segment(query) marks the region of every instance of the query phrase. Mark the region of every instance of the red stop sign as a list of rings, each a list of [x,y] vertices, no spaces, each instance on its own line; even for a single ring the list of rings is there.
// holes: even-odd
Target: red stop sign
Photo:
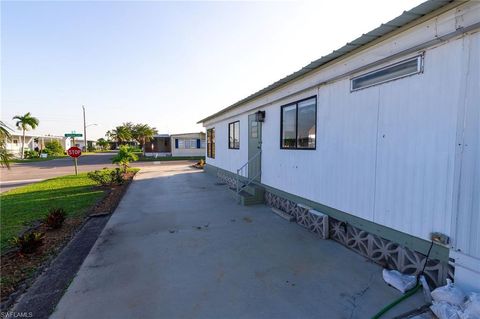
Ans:
[[[78,147],[74,146],[72,147],[67,150],[67,154],[71,157],[75,158],[80,157],[81,153],[81,149]]]

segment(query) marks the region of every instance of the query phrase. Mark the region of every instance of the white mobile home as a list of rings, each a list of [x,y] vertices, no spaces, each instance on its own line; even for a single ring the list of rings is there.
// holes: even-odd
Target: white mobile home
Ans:
[[[448,276],[467,289],[480,289],[480,31],[480,1],[441,1],[427,1],[262,90],[200,121],[207,129],[207,170],[239,190],[242,197],[255,196],[255,190],[247,194],[241,190],[248,184],[262,194],[265,203],[297,217],[298,222],[311,230],[317,229],[316,221],[309,212],[315,210],[328,216],[328,236],[378,263],[410,273],[420,273],[431,244],[432,248],[426,268],[426,273],[431,283],[442,284]]]
[[[59,141],[64,149],[68,149],[71,145],[70,139],[61,136],[45,135],[37,135],[25,134],[25,144],[24,149],[25,151],[32,150],[40,150],[45,148],[45,144],[54,140]],[[11,153],[16,157],[21,157],[21,150],[22,148],[23,134],[11,134],[11,137],[6,139],[6,147],[7,151]]]
[[[174,157],[180,157],[205,156],[205,133],[202,132],[198,133],[193,133],[175,134],[171,135],[172,155]]]
[[[170,134],[159,134],[154,136],[153,140],[149,141],[145,146],[146,156],[160,157],[164,156],[183,157],[196,157],[205,155],[205,133],[201,132],[197,133]]]

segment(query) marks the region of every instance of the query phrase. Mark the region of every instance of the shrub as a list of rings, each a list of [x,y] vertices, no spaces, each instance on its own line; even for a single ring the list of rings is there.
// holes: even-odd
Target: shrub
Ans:
[[[91,179],[97,183],[102,186],[106,186],[119,185],[123,183],[124,182],[123,175],[120,169],[118,168],[113,169],[115,170],[106,169],[98,170],[91,172],[90,172],[86,175]]]
[[[45,219],[45,223],[48,228],[53,229],[57,229],[61,227],[66,218],[66,213],[64,209],[62,208],[51,208],[48,213],[48,214]]]
[[[14,243],[18,248],[21,253],[23,253],[27,254],[35,252],[37,248],[43,244],[44,234],[39,232],[29,232],[14,238],[13,241]]]
[[[123,168],[124,173],[126,173],[130,162],[138,160],[138,156],[133,152],[132,148],[128,146],[122,145],[119,150],[118,154],[112,159],[112,163],[117,164],[122,166]]]
[[[51,156],[55,156],[62,155],[64,154],[64,150],[61,144],[58,140],[52,140],[52,141],[45,143],[45,147],[43,151],[44,152]]]
[[[29,159],[35,158],[39,157],[39,155],[37,151],[33,150],[25,150],[24,153],[24,158]]]

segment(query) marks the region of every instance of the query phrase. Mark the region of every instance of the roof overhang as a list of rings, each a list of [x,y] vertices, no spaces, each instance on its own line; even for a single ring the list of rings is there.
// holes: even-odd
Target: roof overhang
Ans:
[[[428,0],[410,10],[402,12],[402,14],[386,23],[382,24],[378,27],[348,43],[342,47],[312,62],[301,69],[281,79],[266,87],[227,107],[197,122],[199,124],[209,121],[242,105],[296,80],[314,71],[318,71],[322,67],[329,65],[366,49],[371,46],[383,41],[388,38],[406,30],[431,18],[432,16],[440,14],[464,3],[469,0]]]

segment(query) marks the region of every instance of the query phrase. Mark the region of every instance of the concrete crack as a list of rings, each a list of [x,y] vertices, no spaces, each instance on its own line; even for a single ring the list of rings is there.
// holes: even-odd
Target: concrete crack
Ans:
[[[349,319],[352,319],[354,315],[355,311],[357,307],[357,303],[359,299],[364,296],[364,295],[370,288],[373,277],[376,273],[374,271],[370,276],[368,281],[366,287],[362,289],[358,292],[352,295],[351,300],[352,308]]]

